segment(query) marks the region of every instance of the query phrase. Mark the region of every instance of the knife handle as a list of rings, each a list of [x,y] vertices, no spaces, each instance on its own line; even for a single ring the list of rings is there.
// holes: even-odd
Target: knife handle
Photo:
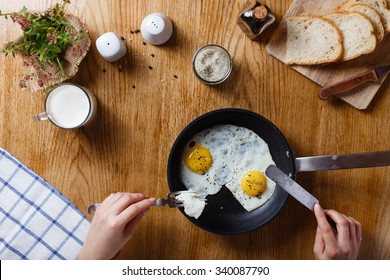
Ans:
[[[378,78],[376,74],[374,69],[369,70],[369,71],[362,73],[347,80],[327,86],[326,86],[319,92],[318,97],[323,100],[326,100],[331,96],[347,92],[364,84],[368,82],[373,82],[378,81]]]
[[[337,225],[335,221],[327,215],[326,214],[326,218],[328,222],[332,228],[337,229]]]

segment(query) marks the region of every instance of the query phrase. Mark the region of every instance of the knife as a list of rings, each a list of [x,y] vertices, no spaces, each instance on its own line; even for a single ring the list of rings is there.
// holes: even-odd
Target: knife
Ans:
[[[317,198],[316,198],[307,191],[287,175],[284,172],[274,165],[270,165],[265,172],[266,176],[275,182],[288,193],[300,202],[309,209],[313,211],[314,204],[319,202]]]
[[[348,79],[325,87],[319,92],[318,97],[323,100],[327,100],[331,96],[340,94],[345,93],[362,85],[368,82],[374,82],[378,81],[380,77],[390,71],[390,64],[388,65],[380,66],[375,68],[371,68],[370,70]]]
[[[314,212],[314,205],[320,201],[316,198],[307,191],[287,175],[284,172],[274,165],[270,165],[265,172],[266,176],[275,182],[288,193],[309,209]],[[336,223],[327,215],[327,219],[330,225],[334,228],[336,228]]]

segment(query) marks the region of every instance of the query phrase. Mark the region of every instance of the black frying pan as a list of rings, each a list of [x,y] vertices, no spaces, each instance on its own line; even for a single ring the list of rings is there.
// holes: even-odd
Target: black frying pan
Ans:
[[[293,154],[285,138],[279,130],[269,121],[263,117],[252,112],[240,109],[222,109],[207,113],[199,117],[190,123],[180,134],[173,145],[168,161],[168,184],[171,191],[187,190],[181,180],[180,169],[180,163],[182,159],[182,154],[191,138],[197,133],[218,124],[230,124],[245,127],[253,131],[261,137],[268,145],[273,159],[278,167],[283,170],[286,174],[292,174],[292,178],[295,179],[295,167]],[[288,194],[280,188],[277,188],[269,201],[258,209],[248,212],[240,204],[225,186],[215,195],[209,195],[207,198],[208,202],[201,216],[197,219],[187,216],[193,223],[206,230],[217,233],[224,234],[238,234],[250,231],[255,229],[266,223],[278,213],[286,201]],[[184,210],[180,208],[184,215]]]
[[[191,138],[197,133],[218,124],[230,124],[247,128],[259,135],[268,145],[273,159],[277,166],[295,181],[296,171],[307,171],[379,166],[385,166],[390,165],[390,152],[384,152],[344,155],[340,155],[306,158],[295,158],[293,153],[286,139],[276,126],[265,118],[253,112],[241,109],[228,108],[209,112],[197,118],[184,128],[174,143],[168,159],[168,184],[171,191],[187,190],[181,180],[180,169],[182,154]],[[231,235],[244,233],[259,228],[270,220],[279,212],[286,202],[288,194],[278,186],[269,201],[262,206],[250,212],[246,211],[225,186],[218,193],[207,197],[207,204],[201,216],[197,219],[187,216],[182,208],[179,209],[190,221],[202,228],[211,232]]]

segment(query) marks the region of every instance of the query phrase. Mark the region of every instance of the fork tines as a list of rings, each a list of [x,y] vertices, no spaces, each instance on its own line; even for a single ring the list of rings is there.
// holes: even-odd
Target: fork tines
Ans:
[[[208,195],[204,190],[197,190],[191,189],[189,190],[185,190],[172,192],[168,195],[177,196],[183,193],[193,193],[197,196],[195,197],[204,198]]]

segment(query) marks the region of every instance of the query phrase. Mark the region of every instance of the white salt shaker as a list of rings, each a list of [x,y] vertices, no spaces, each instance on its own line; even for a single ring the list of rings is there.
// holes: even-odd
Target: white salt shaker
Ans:
[[[108,32],[106,33],[101,35],[96,41],[96,46],[101,56],[105,59],[110,62],[113,62],[120,59],[121,58],[127,53],[126,45],[124,41],[118,36],[113,32]]]
[[[159,45],[163,44],[169,40],[172,35],[173,31],[173,25],[169,17],[161,13],[153,13],[144,18],[141,24],[141,33],[145,41],[151,44],[155,45]]]

